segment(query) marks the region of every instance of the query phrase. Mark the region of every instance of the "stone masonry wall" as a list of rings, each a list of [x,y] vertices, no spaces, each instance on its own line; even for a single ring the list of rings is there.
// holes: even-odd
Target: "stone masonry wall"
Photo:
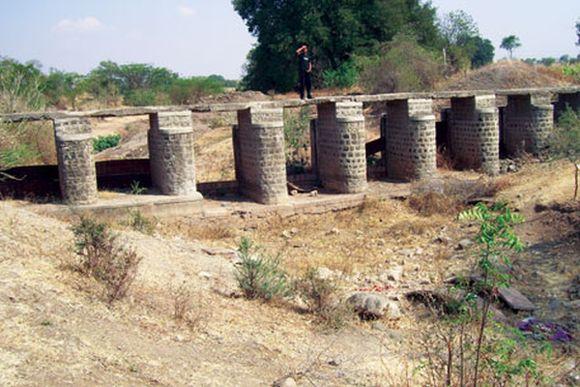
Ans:
[[[287,187],[283,114],[283,108],[267,108],[251,107],[253,108],[238,111],[238,119],[237,132],[234,137],[235,146],[236,173],[241,194],[245,195],[263,204],[277,204],[286,202],[288,198]]]
[[[454,160],[460,167],[480,169],[491,175],[499,174],[499,113],[496,106],[495,95],[462,98],[452,98],[448,131],[451,154]]]
[[[318,105],[317,146],[318,168],[319,178],[323,187],[341,193],[356,193],[363,192],[367,187],[365,143],[366,139],[365,120],[362,109],[362,103],[352,102],[341,102],[339,103],[326,103]]]
[[[98,198],[96,172],[93,151],[93,139],[90,125],[87,119],[81,118],[54,119],[55,140],[58,164],[60,189],[64,202],[75,205],[86,204],[90,204],[96,202]]]
[[[522,152],[537,154],[547,147],[547,141],[549,136],[553,129],[554,121],[554,108],[551,104],[549,95],[515,95],[513,96],[508,96],[508,102],[504,112],[504,121],[503,140],[507,151],[509,155],[517,155]]]
[[[387,177],[403,180],[418,179],[428,177],[436,172],[436,139],[435,118],[432,111],[432,101],[428,99],[412,99],[388,102],[387,106],[386,129],[386,151]]]
[[[148,133],[148,142],[152,184],[164,195],[199,196],[196,185],[194,158],[194,138],[190,110],[181,112],[157,113],[150,115],[150,129]]]

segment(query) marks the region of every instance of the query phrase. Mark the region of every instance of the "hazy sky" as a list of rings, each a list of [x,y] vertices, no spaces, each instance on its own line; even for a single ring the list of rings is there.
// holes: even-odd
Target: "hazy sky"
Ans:
[[[254,40],[228,0],[0,0],[0,55],[15,58],[22,61],[36,59],[43,63],[45,71],[52,67],[70,71],[87,72],[103,60],[109,59],[121,63],[131,62],[148,63],[167,67],[184,75],[207,75],[215,73],[231,78],[239,78],[247,54]],[[580,0],[432,0],[441,13],[461,8],[472,15],[478,24],[482,35],[493,40],[498,59],[506,55],[498,46],[505,35],[517,34],[524,45],[515,54],[519,57],[558,57],[564,54],[576,56],[580,50],[575,45],[575,22],[580,19]]]

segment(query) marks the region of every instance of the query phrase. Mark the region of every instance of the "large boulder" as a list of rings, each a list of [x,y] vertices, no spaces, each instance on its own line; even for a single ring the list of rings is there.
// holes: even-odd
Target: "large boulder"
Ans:
[[[381,318],[391,318],[395,319],[400,317],[401,314],[398,306],[396,302],[387,298],[386,296],[376,293],[360,292],[354,294],[348,298],[347,302],[351,305],[360,318],[364,320],[373,320]]]

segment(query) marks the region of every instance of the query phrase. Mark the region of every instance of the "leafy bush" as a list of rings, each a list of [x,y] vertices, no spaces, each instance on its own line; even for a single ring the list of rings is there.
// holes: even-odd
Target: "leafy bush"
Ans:
[[[267,301],[289,295],[290,290],[286,273],[280,266],[280,259],[262,255],[253,245],[251,241],[246,238],[242,238],[238,250],[241,260],[240,264],[236,269],[235,277],[241,290],[248,299],[262,299]]]
[[[201,97],[214,94],[223,93],[224,89],[223,83],[222,83],[214,78],[200,77],[192,77],[190,78],[181,78],[174,81],[169,88],[168,92],[171,103],[179,105],[185,105],[197,102]]]
[[[383,47],[381,55],[377,57],[371,57],[361,63],[362,71],[360,77],[361,84],[366,91],[373,93],[404,92],[423,91],[434,89],[435,84],[443,77],[443,67],[436,59],[435,55],[420,46],[414,38],[403,34],[395,36],[392,42]]]
[[[348,88],[354,86],[358,81],[359,71],[353,60],[349,60],[340,65],[337,70],[330,69],[323,72],[323,83],[324,87],[329,88]]]
[[[80,272],[95,279],[104,286],[108,303],[113,302],[122,298],[126,295],[136,276],[138,267],[141,259],[133,249],[122,247],[116,234],[111,233],[107,225],[88,218],[82,218],[80,222],[72,227],[75,238],[76,251],[80,259],[78,267]]]
[[[96,137],[98,138],[93,139],[93,148],[96,153],[100,152],[106,149],[116,147],[120,143],[121,137],[119,134],[114,134],[112,135],[102,136]]]

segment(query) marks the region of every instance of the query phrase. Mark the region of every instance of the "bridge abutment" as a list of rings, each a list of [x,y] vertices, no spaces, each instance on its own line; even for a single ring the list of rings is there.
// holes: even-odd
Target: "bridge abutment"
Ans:
[[[386,151],[387,177],[402,180],[423,179],[432,175],[436,172],[436,140],[435,117],[432,110],[432,99],[427,99],[390,100],[387,104],[386,133]]]
[[[190,110],[181,112],[162,112],[150,114],[150,128],[148,134],[148,141],[150,165],[152,183],[162,194],[180,196],[201,197],[196,188],[196,179],[194,161],[194,137]]]
[[[499,173],[499,112],[497,108],[495,94],[460,98],[452,98],[448,132],[451,155],[459,167],[479,169],[490,175],[495,175]]]
[[[240,193],[260,203],[267,204],[280,204],[288,201],[284,133],[283,108],[268,108],[252,107],[244,110],[238,110],[238,125],[235,127],[237,131],[234,136],[234,148],[236,164],[236,176],[239,185]]]
[[[317,105],[318,117],[316,140],[318,176],[323,187],[339,193],[359,193],[365,191],[367,187],[367,175],[365,145],[366,140],[365,121],[362,110],[362,102],[330,102]]]
[[[53,121],[54,126],[56,150],[57,154],[59,175],[59,183],[62,197],[65,203],[73,205],[90,204],[95,203],[98,198],[96,168],[94,159],[93,140],[89,121],[85,118],[60,118]]]
[[[516,156],[523,152],[534,154],[538,154],[548,146],[547,142],[554,125],[554,107],[551,105],[550,96],[542,94],[528,94],[526,95],[508,95],[508,102],[504,112],[504,123],[503,138],[506,149],[509,155]]]

